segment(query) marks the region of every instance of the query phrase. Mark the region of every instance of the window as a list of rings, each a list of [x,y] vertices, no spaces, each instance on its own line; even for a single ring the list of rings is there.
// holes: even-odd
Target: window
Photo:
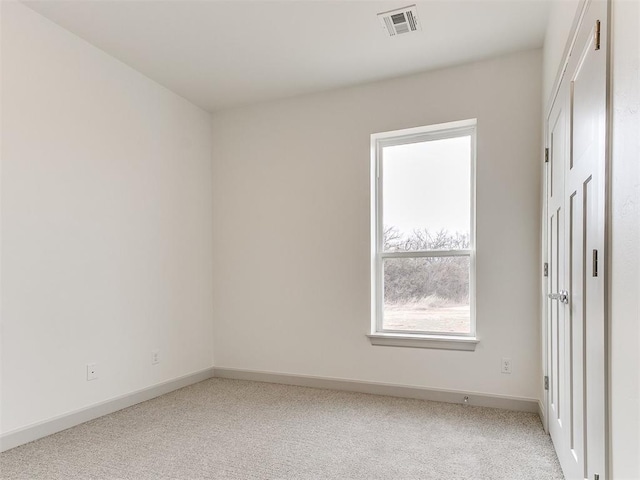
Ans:
[[[372,332],[369,336],[374,344],[475,350],[474,286],[475,258],[475,119],[451,123],[372,135]]]

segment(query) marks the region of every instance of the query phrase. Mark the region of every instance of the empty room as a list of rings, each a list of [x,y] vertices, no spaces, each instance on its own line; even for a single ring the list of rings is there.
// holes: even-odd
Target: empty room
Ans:
[[[640,480],[640,0],[0,0],[0,479],[82,479],[394,479],[537,479]]]

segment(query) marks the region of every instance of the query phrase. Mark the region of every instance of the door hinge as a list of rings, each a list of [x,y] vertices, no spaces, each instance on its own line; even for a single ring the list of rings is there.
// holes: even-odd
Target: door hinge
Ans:
[[[548,376],[544,376],[544,390],[549,390],[549,378]]]
[[[597,278],[598,274],[598,250],[594,248],[592,255],[592,276]]]
[[[545,148],[544,157],[545,164],[549,162],[549,148]]]
[[[548,277],[549,271],[549,264],[545,262],[543,268],[543,273],[544,277]]]
[[[600,50],[600,43],[601,39],[600,28],[600,20],[596,20],[596,22],[594,32],[594,39],[595,51]]]

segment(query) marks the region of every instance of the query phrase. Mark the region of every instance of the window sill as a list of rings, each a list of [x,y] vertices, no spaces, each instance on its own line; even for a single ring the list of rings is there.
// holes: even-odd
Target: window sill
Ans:
[[[367,334],[372,345],[383,346],[389,346],[419,348],[442,349],[448,350],[471,351],[475,351],[476,346],[480,341],[475,337],[467,337],[432,335],[410,334],[383,333]]]

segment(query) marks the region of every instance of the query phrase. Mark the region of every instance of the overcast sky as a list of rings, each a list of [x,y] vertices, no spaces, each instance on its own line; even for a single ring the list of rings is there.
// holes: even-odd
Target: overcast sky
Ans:
[[[388,147],[383,148],[383,225],[388,226],[396,226],[404,235],[416,228],[428,228],[431,232],[443,229],[453,232],[470,233],[470,136]]]

